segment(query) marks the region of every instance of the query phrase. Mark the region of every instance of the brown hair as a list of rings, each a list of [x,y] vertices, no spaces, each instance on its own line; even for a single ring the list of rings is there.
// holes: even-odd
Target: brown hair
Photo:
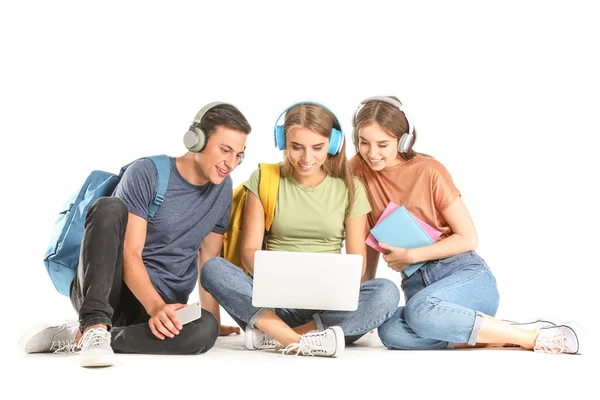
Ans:
[[[359,154],[359,131],[363,128],[371,124],[376,123],[385,131],[399,140],[403,134],[408,133],[408,122],[404,112],[393,105],[380,101],[370,101],[363,106],[357,114],[353,122],[353,138],[356,151]],[[417,133],[413,126],[413,140],[406,153],[398,153],[400,157],[406,160],[411,160],[417,153],[412,149],[417,138]],[[398,98],[394,96],[386,96],[391,99],[400,102]]]
[[[331,112],[318,104],[308,103],[304,103],[293,106],[286,112],[284,126],[284,131],[286,136],[290,129],[296,127],[303,127],[330,139],[333,127],[341,132],[341,127],[339,122]],[[341,150],[336,155],[328,154],[325,162],[322,167],[326,174],[335,177],[343,179],[348,191],[348,199],[349,203],[348,210],[346,215],[349,216],[353,206],[355,195],[355,186],[346,155],[346,144],[344,140]],[[282,176],[287,177],[291,176],[293,172],[293,168],[287,156],[287,150],[284,150],[284,160],[282,164]],[[343,139],[343,132],[341,139]]]

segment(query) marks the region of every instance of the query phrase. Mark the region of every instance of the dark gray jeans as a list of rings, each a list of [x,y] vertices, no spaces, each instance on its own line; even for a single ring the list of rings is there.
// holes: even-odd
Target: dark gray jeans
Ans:
[[[128,218],[128,210],[122,200],[116,197],[104,197],[99,199],[90,207],[86,217],[79,264],[76,276],[71,286],[70,296],[72,304],[79,315],[80,331],[91,325],[98,324],[106,324],[110,329],[112,338],[111,345],[116,353],[164,354],[201,354],[212,348],[219,334],[219,327],[216,318],[209,312],[203,309],[201,318],[184,326],[179,335],[161,340],[154,336],[148,325],[149,316],[144,308],[123,281],[123,247]]]

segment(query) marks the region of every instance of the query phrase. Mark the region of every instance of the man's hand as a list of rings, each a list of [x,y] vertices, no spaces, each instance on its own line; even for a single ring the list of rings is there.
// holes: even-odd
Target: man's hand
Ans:
[[[148,323],[153,334],[159,339],[163,340],[167,337],[172,338],[176,335],[178,335],[183,326],[177,316],[175,311],[186,306],[187,305],[178,303],[176,304],[165,304],[157,308],[151,312],[151,317]]]
[[[238,327],[228,326],[220,325],[219,331],[219,336],[227,336],[233,334],[240,334],[240,328]]]
[[[401,272],[415,262],[415,261],[411,259],[411,254],[408,249],[394,247],[383,243],[379,243],[379,246],[388,252],[387,254],[383,255],[383,260],[387,263],[389,267],[398,272]]]

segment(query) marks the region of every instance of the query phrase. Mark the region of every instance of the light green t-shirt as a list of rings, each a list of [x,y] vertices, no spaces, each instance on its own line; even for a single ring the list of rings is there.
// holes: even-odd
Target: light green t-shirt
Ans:
[[[342,179],[328,176],[317,187],[311,188],[302,185],[292,176],[285,178],[280,178],[278,195],[275,210],[274,220],[267,238],[267,246],[268,250],[285,251],[340,253],[344,237],[344,223],[348,209],[348,191]],[[363,184],[354,177],[356,196],[349,220],[370,213],[371,209]],[[259,198],[259,180],[260,170],[256,169],[243,185]]]

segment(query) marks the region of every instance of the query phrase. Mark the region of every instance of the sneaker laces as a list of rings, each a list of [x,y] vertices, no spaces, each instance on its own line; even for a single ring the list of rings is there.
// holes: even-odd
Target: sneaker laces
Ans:
[[[315,356],[312,352],[312,348],[310,346],[300,343],[291,343],[282,350],[282,354],[285,355],[291,354],[290,355],[296,356],[301,353],[303,354],[301,355],[308,355]]]
[[[566,333],[558,333],[558,334],[548,337],[537,338],[534,351],[543,352],[553,354],[560,354],[569,350],[568,345],[568,339]]]
[[[79,349],[75,340],[75,337],[72,338],[54,341],[51,344],[49,351],[55,350],[52,352],[56,354],[61,353],[78,353]],[[78,322],[75,320],[64,319],[65,326]]]
[[[314,356],[314,353],[327,353],[325,349],[323,344],[323,340],[324,334],[314,334],[310,335],[303,335],[300,339],[300,343],[292,343],[287,346],[283,350],[284,355],[290,354],[294,351],[293,355],[297,356],[298,354]]]
[[[76,353],[78,350],[75,342],[75,338],[70,338],[72,339],[53,341],[49,349],[50,351],[55,350],[52,352],[56,354],[59,353]]]
[[[85,350],[102,345],[105,342],[111,340],[111,336],[109,332],[105,329],[101,328],[93,328],[86,332],[81,338],[77,345],[82,351]]]
[[[264,332],[261,336],[261,340],[259,344],[259,347],[269,346],[270,347],[277,347],[282,345],[275,339],[271,337],[265,333]]]

